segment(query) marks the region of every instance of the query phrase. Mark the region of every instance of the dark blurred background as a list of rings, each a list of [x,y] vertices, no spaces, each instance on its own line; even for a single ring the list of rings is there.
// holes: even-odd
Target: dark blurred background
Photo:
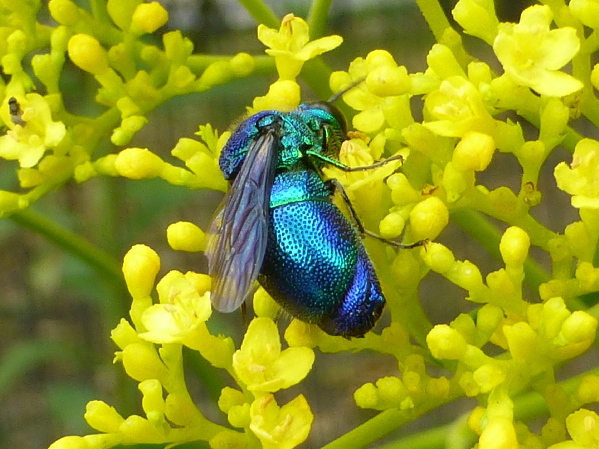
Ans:
[[[138,385],[122,374],[122,367],[111,364],[115,347],[109,338],[110,331],[127,312],[129,297],[80,261],[40,236],[22,228],[9,219],[0,221],[0,357],[0,448],[23,449],[43,448],[62,435],[92,433],[83,418],[86,402],[93,399],[103,399],[125,415],[142,413]],[[162,274],[171,269],[205,271],[204,255],[176,253],[167,246],[164,232],[169,223],[181,220],[193,221],[205,229],[222,196],[213,192],[194,191],[172,186],[160,180],[142,181],[102,178],[79,185],[73,182],[34,205],[36,212],[85,237],[119,260],[134,243],[146,243],[162,255]],[[345,44],[323,57],[333,70],[345,70],[353,59],[379,47],[387,50],[412,73],[426,69],[426,56],[434,41],[413,0],[346,0],[333,2],[328,34],[341,34]],[[305,383],[283,395],[284,401],[304,392],[317,417],[307,447],[319,447],[376,414],[356,408],[351,393],[364,382],[399,373],[392,359],[371,354],[349,355],[317,356],[316,366]],[[275,77],[249,77],[205,93],[173,99],[152,113],[148,124],[129,145],[147,147],[172,162],[170,152],[180,137],[193,137],[200,124],[211,123],[222,132],[242,114],[255,96],[264,94]],[[161,0],[171,17],[164,31],[179,29],[193,41],[196,53],[233,54],[242,51],[259,55],[265,50],[256,37],[256,23],[235,0]],[[474,308],[464,300],[464,292],[432,275],[422,295],[425,307],[434,323],[449,321],[459,313]],[[217,386],[230,380],[211,376],[203,363],[189,354],[189,382],[196,401],[209,418],[227,424],[204,382]],[[93,102],[97,83],[74,71],[65,73],[63,83],[67,105],[71,111],[81,114],[98,114]],[[442,241],[451,241],[458,258],[467,258],[479,265],[485,274],[502,266],[479,251],[464,233],[453,227],[443,234]],[[518,191],[520,168],[508,155],[498,155],[491,175],[482,182],[492,188],[506,183]],[[399,431],[394,437],[452,421],[459,413],[472,408],[473,402],[463,401],[440,410]],[[565,213],[557,217],[547,217],[541,206],[537,214],[553,230],[562,232],[564,225],[576,219],[567,198],[556,191],[550,169],[543,181]],[[501,21],[515,21],[530,2],[508,0],[495,2]],[[310,1],[268,1],[279,17],[291,12],[306,18]],[[238,344],[243,331],[242,317],[235,314],[215,320],[224,331],[235,334]],[[0,161],[0,189],[17,190],[13,166]],[[489,49],[474,39],[466,38],[467,48],[482,58]],[[566,151],[557,151],[555,160],[566,159]],[[106,138],[104,152],[114,152]],[[308,88],[304,92],[305,99],[314,99]],[[446,1],[447,12],[455,2]],[[496,64],[492,56],[484,60]],[[78,3],[88,9],[87,1]]]

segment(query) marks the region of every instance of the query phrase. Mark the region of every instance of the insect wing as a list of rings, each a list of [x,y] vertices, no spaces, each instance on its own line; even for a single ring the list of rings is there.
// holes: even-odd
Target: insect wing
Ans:
[[[224,206],[212,224],[206,254],[208,258],[209,273],[212,278],[211,300],[214,307],[221,312],[230,312],[236,310],[249,296],[254,282],[257,278],[262,265],[267,243],[269,216],[269,200],[277,162],[277,150],[279,139],[276,130],[268,130],[251,145],[240,170],[224,200]]]

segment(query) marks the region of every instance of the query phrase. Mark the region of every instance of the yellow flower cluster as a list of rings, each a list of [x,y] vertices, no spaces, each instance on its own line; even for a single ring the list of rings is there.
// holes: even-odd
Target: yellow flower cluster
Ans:
[[[301,382],[309,372],[314,361],[314,352],[305,346],[282,349],[278,330],[274,321],[266,317],[256,318],[250,323],[240,348],[236,350],[231,338],[210,333],[206,323],[211,314],[209,276],[193,273],[169,272],[155,285],[159,303],[153,304],[151,297],[156,275],[160,269],[160,257],[146,245],[135,245],[124,258],[123,273],[133,300],[130,315],[133,326],[124,318],[110,335],[120,349],[114,361],[121,363],[129,376],[139,382],[145,417],[134,415],[124,418],[112,407],[101,401],[93,401],[88,404],[85,419],[91,427],[103,433],[81,437],[65,437],[54,443],[51,449],[64,449],[76,447],[101,448],[134,443],[180,443],[199,440],[210,441],[211,447],[255,447],[252,442],[256,439],[266,448],[293,448],[307,438],[314,417],[304,396],[300,395],[280,407],[273,394]],[[208,420],[197,407],[189,395],[183,374],[182,346],[197,351],[214,366],[225,370],[236,380],[239,389],[225,387],[222,391],[218,404],[232,426],[240,430],[232,431]],[[181,223],[168,233],[177,234],[179,228],[190,228]]]
[[[325,166],[325,175],[340,179],[367,229],[378,228],[382,237],[432,241],[423,248],[396,252],[373,247],[371,253],[390,308],[390,323],[380,331],[352,340],[334,337],[305,322],[292,321],[283,334],[288,346],[283,348],[275,320],[279,309],[261,289],[255,295],[255,313],[238,348],[229,336],[215,334],[209,325],[211,280],[204,274],[172,270],[155,282],[160,270],[160,258],[151,248],[136,244],[124,258],[123,271],[132,299],[129,321],[123,319],[111,334],[119,349],[115,359],[140,386],[144,416],[124,417],[102,401],[89,402],[85,419],[99,434],[59,439],[51,449],[106,448],[121,444],[148,443],[174,445],[197,440],[207,441],[212,448],[294,448],[306,440],[315,417],[302,393],[282,405],[276,393],[302,382],[313,367],[316,347],[323,353],[370,350],[392,357],[399,371],[360,386],[353,395],[358,406],[384,412],[364,425],[365,444],[424,413],[461,396],[476,397],[480,405],[470,413],[466,424],[478,436],[478,449],[539,448],[563,449],[596,447],[599,416],[586,405],[599,401],[599,375],[590,371],[566,384],[556,382],[557,367],[587,351],[596,340],[598,312],[579,298],[599,292],[599,268],[595,268],[599,228],[599,141],[582,138],[568,124],[582,115],[599,126],[593,87],[599,87],[599,65],[591,69],[589,55],[597,50],[597,1],[572,0],[568,6],[537,5],[524,10],[518,23],[499,23],[491,0],[459,0],[452,13],[464,32],[482,39],[496,55],[503,70],[495,74],[488,63],[463,59],[446,29],[435,31],[441,37],[429,52],[425,72],[411,73],[386,50],[374,50],[329,77],[332,91],[343,92],[343,100],[358,113],[351,119],[354,130],[341,148],[340,161],[351,168],[393,156],[395,160],[371,170],[348,173]],[[71,177],[80,182],[101,175],[138,179],[161,178],[172,184],[225,191],[227,187],[216,161],[229,135],[203,126],[198,133],[203,142],[183,137],[171,152],[186,168],[168,163],[147,148],[129,148],[93,160],[92,153],[102,133],[110,133],[112,143],[123,147],[146,122],[146,113],[173,95],[202,91],[253,71],[254,58],[244,54],[205,63],[198,73],[191,43],[175,31],[164,34],[161,49],[138,39],[162,26],[169,16],[160,4],[126,0],[107,1],[111,27],[96,27],[95,18],[69,0],[50,0],[48,9],[59,27],[40,29],[37,42],[19,28],[9,35],[1,56],[4,70],[11,80],[4,86],[0,116],[9,131],[0,138],[0,157],[18,161],[21,187],[30,188],[63,182]],[[301,99],[297,78],[305,62],[342,44],[339,35],[310,41],[307,22],[287,14],[278,30],[260,26],[257,35],[274,61],[279,76],[265,96],[256,98],[250,111],[294,109]],[[182,347],[196,351],[214,367],[226,371],[236,385],[221,389],[218,406],[230,424],[229,428],[208,420],[189,396],[183,372]],[[553,174],[559,189],[569,195],[581,218],[559,232],[550,229],[530,211],[544,200],[539,187],[541,170],[558,144],[572,150],[572,159],[556,163]],[[419,284],[429,272],[460,288],[477,309],[446,324],[431,324],[419,302]],[[99,84],[95,100],[108,110],[94,120],[68,115],[61,100],[58,81],[66,56]],[[451,221],[460,225],[500,259],[501,267],[485,275],[477,265],[456,255],[451,242],[439,243]],[[205,251],[206,234],[192,223],[179,222],[170,226],[166,235],[173,250]],[[519,419],[519,397],[523,391],[541,395],[550,415],[537,434]],[[480,173],[492,168],[499,151],[521,166],[511,187],[487,188]],[[23,65],[39,40],[46,39],[50,50],[31,59],[33,72],[48,90],[44,97],[32,91],[33,83]],[[38,197],[0,191],[0,213],[8,213],[24,207]],[[546,252],[551,260],[550,270],[538,266],[530,248]],[[448,371],[442,377],[429,368],[433,360]],[[538,133],[524,133],[523,119],[538,127]],[[416,120],[415,100],[422,100],[422,121]],[[352,436],[339,437],[336,447],[343,447]],[[572,75],[562,69],[571,63]],[[26,14],[7,7],[13,15]]]
[[[168,13],[159,2],[144,3],[137,0],[109,0],[105,6],[107,15],[89,13],[71,0],[50,0],[47,7],[55,24],[51,26],[39,22],[37,18],[42,2],[19,1],[6,3],[1,12],[3,25],[2,34],[6,45],[0,45],[0,61],[9,81],[0,83],[0,119],[8,130],[0,138],[0,158],[17,161],[20,192],[0,191],[0,215],[7,215],[26,207],[48,192],[72,178],[80,182],[99,175],[116,176],[120,174],[136,178],[162,176],[171,183],[222,190],[226,188],[217,168],[213,163],[214,178],[200,181],[192,172],[161,166],[157,158],[136,150],[122,155],[115,170],[114,154],[96,159],[93,154],[106,135],[110,135],[112,145],[126,146],[135,134],[148,123],[146,114],[174,96],[208,90],[233,78],[246,76],[254,70],[254,59],[247,54],[218,58],[192,56],[193,45],[177,31],[164,33],[161,47],[145,43],[144,35],[155,32],[168,21]],[[72,114],[65,106],[60,88],[61,75],[67,59],[97,83],[96,101],[102,108],[102,113],[93,118]],[[43,86],[44,95],[35,92],[35,85]],[[143,168],[132,160],[141,155]],[[187,155],[190,149],[181,148]]]

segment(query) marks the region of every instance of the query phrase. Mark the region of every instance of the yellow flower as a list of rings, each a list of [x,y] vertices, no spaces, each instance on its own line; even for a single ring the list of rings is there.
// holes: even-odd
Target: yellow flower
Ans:
[[[0,157],[10,160],[18,160],[21,167],[28,168],[35,166],[43,156],[46,150],[57,147],[66,135],[66,128],[63,122],[52,121],[52,113],[47,98],[35,93],[30,93],[17,100],[22,111],[17,125],[13,123],[7,106],[3,106],[0,114],[5,124],[12,128],[4,135],[0,137]],[[8,106],[8,98],[1,103]]]
[[[177,143],[171,154],[184,162],[186,166],[193,175],[189,183],[195,188],[208,188],[225,192],[227,189],[227,183],[223,176],[218,164],[218,156],[230,136],[230,132],[225,132],[220,135],[210,125],[200,126],[200,130],[196,133],[204,142],[182,137]],[[176,183],[177,179],[173,173],[176,168],[172,167],[162,173],[170,182]],[[179,180],[181,184],[187,178],[183,178]]]
[[[309,433],[314,417],[304,396],[300,395],[280,408],[273,395],[265,395],[255,400],[252,404],[250,410],[251,421],[250,428],[260,440],[264,449],[291,449],[304,442]]]
[[[379,130],[387,123],[391,126],[402,128],[397,123],[398,117],[411,117],[408,111],[402,109],[405,104],[397,98],[410,91],[411,81],[404,66],[398,66],[391,54],[383,50],[374,50],[368,54],[366,58],[357,58],[351,63],[347,72],[338,71],[332,74],[330,81],[331,89],[335,92],[339,92],[355,81],[364,78],[364,83],[359,84],[343,95],[344,101],[350,106],[360,112],[353,118],[352,123],[355,128],[366,133],[373,133]]]
[[[323,170],[328,177],[347,181],[346,191],[350,192],[365,188],[370,189],[384,185],[384,180],[389,177],[392,173],[402,165],[402,160],[397,158],[376,168],[351,172],[346,172],[333,166],[327,167]],[[340,162],[349,167],[366,167],[372,165],[376,162],[373,154],[376,150],[372,148],[374,146],[371,140],[370,147],[364,138],[355,137],[343,142],[340,149],[339,158]],[[369,201],[378,196],[374,192],[370,191],[370,197]]]
[[[291,80],[298,76],[304,63],[323,53],[338,47],[342,42],[342,38],[336,35],[324,37],[310,42],[308,25],[303,19],[296,17],[292,14],[288,14],[283,19],[279,30],[272,29],[260,24],[258,28],[258,38],[267,48],[266,53],[274,57],[280,80]]]
[[[209,282],[208,276],[189,272],[184,275],[177,271],[170,271],[157,285],[160,303],[151,306],[143,312],[141,320],[147,331],[140,334],[140,338],[156,343],[185,343],[185,339],[210,317],[212,311],[208,292]]]
[[[565,162],[558,163],[554,171],[554,175],[556,179],[558,187],[562,190],[572,195],[571,201],[573,206],[577,208],[590,208],[595,209],[599,208],[599,142],[591,139],[583,139],[577,143],[573,156],[572,162],[569,167]]]
[[[431,116],[438,120],[425,122],[424,126],[438,135],[452,137],[463,137],[468,131],[473,131],[492,135],[495,125],[493,119],[486,109],[480,93],[471,82],[461,76],[452,76],[442,82],[438,90],[433,91],[426,97],[425,104]]]
[[[498,34],[493,43],[493,48],[507,75],[515,82],[520,85],[529,87],[542,95],[555,96],[565,96],[580,90],[583,86],[582,82],[565,73],[558,71],[565,65],[577,54],[580,48],[580,43],[574,28],[566,27],[551,30],[550,26],[553,16],[549,6],[535,5],[523,11],[519,24],[506,23],[500,24]]]
[[[589,449],[598,447],[599,443],[599,416],[593,411],[582,408],[567,416],[566,421],[566,427],[573,441],[565,441],[552,445],[547,449]]]
[[[308,347],[292,347],[281,351],[281,345],[276,324],[271,319],[264,317],[254,318],[249,326],[240,349],[233,356],[233,367],[237,375],[250,391],[263,392],[273,392],[287,388],[300,382],[310,372],[314,359],[314,352]]]

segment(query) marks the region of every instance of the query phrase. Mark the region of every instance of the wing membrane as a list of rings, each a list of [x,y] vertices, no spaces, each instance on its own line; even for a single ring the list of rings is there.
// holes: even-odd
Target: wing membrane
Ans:
[[[211,299],[214,307],[221,312],[230,312],[236,310],[250,295],[254,281],[257,279],[265,253],[268,234],[269,212],[269,199],[277,162],[278,132],[273,128],[268,128],[251,146],[237,176],[224,200],[224,206],[212,224],[206,254],[208,258],[209,272],[212,278]]]

